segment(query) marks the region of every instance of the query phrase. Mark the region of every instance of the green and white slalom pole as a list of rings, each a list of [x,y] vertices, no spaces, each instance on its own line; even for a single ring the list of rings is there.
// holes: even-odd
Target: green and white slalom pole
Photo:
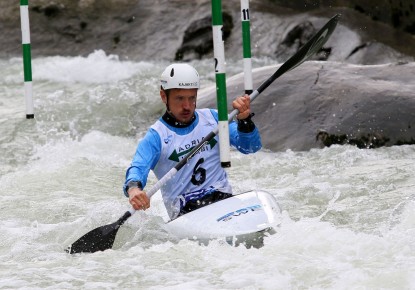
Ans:
[[[242,29],[243,49],[243,53],[244,75],[244,80],[245,94],[250,95],[253,91],[252,69],[251,52],[250,28],[250,17],[249,4],[249,0],[241,0],[241,17]]]
[[[29,17],[28,4],[28,0],[20,0],[21,25],[22,35],[23,60],[24,76],[24,83],[26,103],[26,119],[34,119],[33,100],[32,79],[31,56],[30,32]]]
[[[221,0],[211,0],[212,8],[212,21],[213,39],[214,49],[215,73],[217,96],[217,101],[219,120],[218,129],[219,127],[219,137],[220,155],[221,167],[231,167],[230,156],[229,126],[228,119],[227,102],[226,81],[225,56],[224,43],[222,33],[223,24],[222,13]]]

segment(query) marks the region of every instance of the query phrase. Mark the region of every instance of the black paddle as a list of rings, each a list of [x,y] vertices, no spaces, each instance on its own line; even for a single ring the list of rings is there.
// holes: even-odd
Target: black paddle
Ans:
[[[276,72],[259,86],[250,96],[251,102],[276,79],[285,73],[293,69],[301,64],[314,54],[319,51],[328,39],[336,27],[340,15],[338,13],[328,21],[320,31],[307,42],[302,48],[283,64],[279,68]],[[92,253],[98,251],[103,251],[112,248],[116,235],[120,226],[131,216],[135,213],[136,209],[130,209],[118,220],[111,224],[99,227],[87,233],[72,244],[66,251],[71,254],[86,252]],[[204,146],[218,134],[218,127],[211,132],[196,146],[173,168],[154,185],[147,193],[149,199],[155,193],[169,180]],[[228,119],[229,122],[240,112],[236,109],[229,114]]]

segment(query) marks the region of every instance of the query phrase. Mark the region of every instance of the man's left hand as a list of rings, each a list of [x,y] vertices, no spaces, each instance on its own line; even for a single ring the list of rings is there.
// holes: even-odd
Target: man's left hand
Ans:
[[[246,94],[243,96],[241,96],[235,99],[232,103],[232,105],[234,109],[238,109],[239,113],[236,117],[237,117],[237,119],[241,120],[245,119],[250,116],[250,97]]]

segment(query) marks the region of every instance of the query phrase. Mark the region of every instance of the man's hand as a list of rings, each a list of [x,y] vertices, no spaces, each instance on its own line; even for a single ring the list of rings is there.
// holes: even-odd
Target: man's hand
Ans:
[[[237,119],[241,120],[245,119],[250,116],[250,98],[248,95],[244,95],[235,99],[232,103],[232,105],[234,109],[238,109],[239,113],[236,117],[237,117]]]
[[[145,210],[149,208],[150,206],[150,200],[147,196],[146,192],[143,191],[136,187],[135,187],[128,190],[129,200],[130,203],[135,210]]]

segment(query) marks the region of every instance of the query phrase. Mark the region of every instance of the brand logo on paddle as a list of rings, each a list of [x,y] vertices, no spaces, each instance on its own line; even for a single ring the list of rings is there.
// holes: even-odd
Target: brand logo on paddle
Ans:
[[[262,209],[262,206],[258,204],[258,205],[249,206],[245,208],[240,209],[229,213],[217,219],[217,222],[221,222],[221,221],[225,222],[230,220],[234,217],[237,217],[241,215],[246,214],[249,212],[257,211]]]

